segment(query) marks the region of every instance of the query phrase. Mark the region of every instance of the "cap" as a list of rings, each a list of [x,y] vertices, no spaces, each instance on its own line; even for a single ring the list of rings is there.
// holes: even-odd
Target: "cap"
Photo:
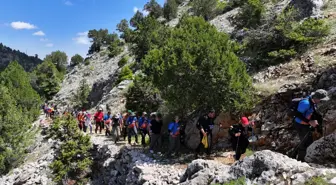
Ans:
[[[104,109],[101,107],[100,106],[98,110],[101,111]]]
[[[246,126],[247,125],[249,124],[248,118],[246,117],[242,117],[241,119],[241,123]]]
[[[322,101],[327,101],[331,98],[328,97],[328,92],[326,90],[322,89],[320,89],[316,90],[316,91],[312,93],[312,98],[314,99],[318,99]]]
[[[143,115],[147,115],[147,112],[143,112]]]

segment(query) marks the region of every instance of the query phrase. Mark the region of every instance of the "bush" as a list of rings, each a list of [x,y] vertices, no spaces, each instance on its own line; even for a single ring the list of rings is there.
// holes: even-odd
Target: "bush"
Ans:
[[[160,97],[160,93],[158,89],[153,86],[151,82],[145,79],[144,77],[136,76],[133,85],[129,87],[128,91],[126,95],[126,107],[128,110],[147,111],[157,111],[159,107],[162,102],[162,100]]]
[[[84,61],[84,63],[87,67],[90,63],[90,62],[89,58],[86,58]]]
[[[73,66],[75,66],[83,62],[84,61],[83,57],[78,54],[74,55],[71,59],[70,64]]]
[[[74,102],[76,107],[79,108],[85,108],[85,109],[89,108],[89,106],[88,97],[91,91],[90,87],[87,83],[86,79],[84,79],[80,81],[80,86],[77,91],[73,98],[73,102]]]
[[[171,20],[177,17],[178,8],[178,4],[177,4],[176,0],[169,0],[164,4],[163,13],[164,11],[164,16],[167,20]]]
[[[306,182],[305,181],[305,185],[328,185],[329,183],[321,177],[314,177],[310,179]]]
[[[234,19],[234,23],[238,29],[245,28],[255,28],[259,26],[261,22],[261,19],[263,15],[265,12],[265,8],[263,2],[260,1],[262,0],[248,0],[247,3],[244,4],[237,15],[236,15]]]
[[[192,18],[184,17],[163,44],[164,47],[159,47],[151,50],[146,56],[143,61],[143,69],[156,87],[161,91],[163,97],[171,106],[181,111],[191,111],[197,108],[204,108],[207,106],[212,106],[216,108],[229,111],[243,109],[251,107],[252,103],[252,99],[251,95],[252,85],[250,78],[246,71],[244,63],[240,61],[234,53],[239,47],[233,42],[232,42],[227,34],[218,32],[216,28],[205,21],[201,18]]]
[[[128,60],[129,60],[129,56],[126,55],[122,57],[118,63],[118,66],[121,67],[122,67],[127,64]]]
[[[122,42],[118,39],[114,41],[109,45],[108,49],[109,51],[109,57],[111,57],[111,58],[116,56],[123,52],[123,48],[124,50]]]
[[[217,0],[193,0],[192,5],[192,9],[193,13],[197,16],[203,17],[206,20],[211,20],[216,14]]]
[[[68,182],[71,180],[75,180],[77,184],[86,183],[89,170],[92,163],[91,155],[89,151],[92,147],[90,140],[90,136],[82,134],[78,128],[76,120],[70,116],[64,118],[60,118],[54,121],[52,125],[51,131],[53,139],[61,140],[62,143],[59,149],[55,160],[51,163],[50,168],[52,169],[54,177],[53,180],[61,185],[62,181]]]
[[[124,66],[121,71],[118,78],[117,83],[119,83],[125,80],[132,80],[133,78],[133,73],[131,69],[130,70],[129,66]]]

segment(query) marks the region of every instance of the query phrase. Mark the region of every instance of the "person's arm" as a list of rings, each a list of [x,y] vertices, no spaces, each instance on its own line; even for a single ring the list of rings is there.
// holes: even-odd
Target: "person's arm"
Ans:
[[[197,128],[201,131],[203,135],[207,135],[206,134],[203,127],[201,123],[202,122],[202,118],[204,117],[201,117],[198,121],[196,125]]]
[[[299,118],[301,120],[301,124],[303,124],[308,125],[310,120],[303,115],[308,111],[310,107],[310,103],[307,101],[302,101],[300,102],[299,103],[298,108],[296,112],[295,113],[295,117]]]
[[[168,126],[168,133],[171,135],[172,134],[173,124],[174,123],[170,123]]]

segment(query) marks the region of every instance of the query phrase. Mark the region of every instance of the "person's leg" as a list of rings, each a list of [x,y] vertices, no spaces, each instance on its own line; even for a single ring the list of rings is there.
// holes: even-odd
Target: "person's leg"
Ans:
[[[86,134],[87,128],[87,124],[86,126],[85,122],[83,122],[83,130]]]
[[[102,133],[102,131],[104,128],[104,122],[102,120],[100,123],[100,133]]]
[[[92,123],[89,123],[90,130],[90,134],[92,134],[92,126],[93,128]]]
[[[196,158],[197,158],[199,154],[200,156],[201,148],[203,145],[202,143],[203,135],[200,131],[200,141],[198,147],[197,146],[195,153],[196,151]]]
[[[169,147],[168,151],[167,156],[170,156],[172,154],[175,147],[175,142],[174,138],[170,135],[169,136]]]
[[[180,151],[180,147],[181,141],[180,143],[180,138],[178,135],[175,139],[175,152],[177,156],[180,152],[178,151]]]
[[[141,137],[141,143],[144,147],[145,145],[145,141],[146,131],[142,129],[141,131],[140,129]]]
[[[119,141],[120,136],[121,132],[120,134],[121,130],[120,132],[120,126],[116,126],[116,138],[115,142]]]
[[[298,147],[298,160],[304,162],[304,159],[306,154],[306,150],[309,145],[308,144],[312,141],[312,137],[311,133],[310,128],[309,126],[301,125],[297,124],[296,127],[299,135],[300,141],[300,143]]]
[[[98,122],[96,122],[95,125],[95,133],[97,134],[100,123]]]
[[[112,126],[111,135],[112,135],[112,139],[116,141],[116,132],[117,126]]]
[[[159,139],[159,135],[157,134],[151,134],[151,137],[150,150],[154,150],[154,148],[158,139]]]
[[[138,145],[138,131],[136,127],[133,127],[133,132],[135,139],[135,141]]]
[[[210,155],[212,150],[212,132],[208,132],[210,133],[207,133],[208,141],[208,148],[206,150],[207,155]]]
[[[133,128],[129,128],[127,129],[128,131],[128,143],[131,144],[131,138],[133,134]]]
[[[124,126],[123,129],[123,136],[125,142],[126,140],[126,138],[128,134],[127,133],[127,127]]]

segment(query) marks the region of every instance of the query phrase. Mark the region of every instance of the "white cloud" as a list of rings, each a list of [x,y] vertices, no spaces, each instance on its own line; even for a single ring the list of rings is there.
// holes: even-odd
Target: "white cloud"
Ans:
[[[73,38],[72,40],[76,42],[78,44],[89,45],[90,43],[90,41],[88,37],[87,36],[88,32],[86,31],[87,32],[83,32],[77,33],[77,37]]]
[[[65,5],[70,6],[72,6],[74,4],[70,1],[65,1]]]
[[[41,42],[45,42],[49,40],[46,38],[41,38],[40,40]]]
[[[33,34],[33,35],[38,36],[45,36],[45,33],[43,31],[39,31],[34,33]]]
[[[33,29],[38,28],[34,25],[29,23],[18,21],[17,22],[13,22],[11,23],[11,27],[18,30],[23,29]]]
[[[144,16],[146,16],[150,13],[149,12],[145,10],[141,10],[137,7],[134,7],[133,10],[134,13],[138,12],[136,11],[141,11],[139,12],[143,13]]]
[[[140,10],[136,7],[134,7],[133,10],[134,14],[135,13]]]
[[[53,47],[54,46],[53,43],[50,43],[46,44],[46,47]]]

